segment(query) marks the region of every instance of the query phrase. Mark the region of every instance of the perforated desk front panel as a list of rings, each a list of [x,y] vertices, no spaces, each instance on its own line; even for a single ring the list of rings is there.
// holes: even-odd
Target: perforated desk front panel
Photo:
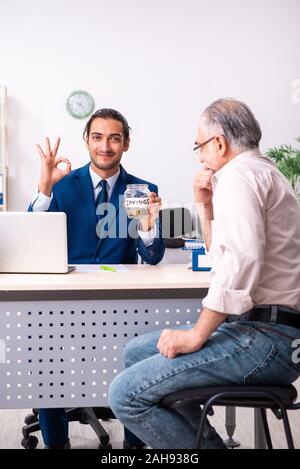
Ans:
[[[193,323],[198,318],[201,304],[199,297],[187,299],[140,299],[96,300],[4,301],[0,303],[0,408],[25,408],[98,406],[107,405],[108,391],[111,380],[123,369],[122,354],[124,345],[135,336],[146,332]]]

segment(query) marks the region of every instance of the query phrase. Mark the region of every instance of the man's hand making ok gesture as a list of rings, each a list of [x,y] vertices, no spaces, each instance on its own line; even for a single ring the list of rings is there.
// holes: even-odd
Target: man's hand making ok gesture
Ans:
[[[39,144],[35,145],[38,151],[41,159],[41,174],[39,186],[39,191],[49,197],[51,194],[53,186],[64,177],[71,172],[71,164],[69,160],[63,157],[57,157],[57,152],[59,147],[60,141],[58,137],[53,147],[51,149],[49,138],[46,138],[46,146],[44,152]],[[57,167],[61,163],[66,163],[66,167],[62,170]]]

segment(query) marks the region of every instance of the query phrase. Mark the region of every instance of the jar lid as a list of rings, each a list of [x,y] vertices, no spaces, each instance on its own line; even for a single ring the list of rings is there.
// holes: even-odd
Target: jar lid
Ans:
[[[148,184],[129,184],[125,186],[128,188],[147,188],[148,190]]]

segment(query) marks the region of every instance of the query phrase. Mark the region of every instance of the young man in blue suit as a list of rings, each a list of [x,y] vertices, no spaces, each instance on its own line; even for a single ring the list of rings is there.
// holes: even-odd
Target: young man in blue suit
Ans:
[[[127,173],[120,163],[123,153],[128,150],[130,142],[130,129],[126,119],[117,111],[110,109],[102,109],[95,112],[90,118],[85,127],[84,136],[91,160],[87,165],[72,171],[70,160],[57,156],[60,140],[59,138],[52,149],[47,137],[45,151],[37,144],[37,148],[41,159],[41,176],[37,193],[29,207],[29,211],[42,211],[65,212],[67,216],[68,244],[68,259],[70,264],[117,263],[132,264],[137,263],[138,253],[146,263],[153,264],[160,262],[164,254],[164,245],[158,220],[161,199],[157,194],[157,186]],[[68,446],[68,421],[63,409],[41,409],[39,413],[40,426],[46,447],[61,448]],[[138,221],[127,230],[129,222],[123,204],[123,197],[127,184],[144,184],[148,184],[151,191],[148,216]],[[106,220],[111,229],[105,237],[99,237],[99,215],[103,214],[97,205],[102,201],[109,210],[109,215]],[[139,440],[135,440],[134,435],[125,432],[127,440],[138,445]],[[65,170],[58,167],[59,163],[65,163]]]

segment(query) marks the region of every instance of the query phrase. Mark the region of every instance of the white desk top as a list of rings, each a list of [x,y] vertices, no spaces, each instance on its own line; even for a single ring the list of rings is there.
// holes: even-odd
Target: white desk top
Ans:
[[[164,264],[156,266],[144,265],[125,265],[130,271],[123,273],[119,272],[101,271],[94,273],[90,273],[73,271],[66,274],[0,274],[0,291],[22,291],[79,290],[118,290],[177,289],[183,289],[187,288],[192,289],[209,288],[211,275],[210,272],[194,272],[186,267],[184,264]]]

